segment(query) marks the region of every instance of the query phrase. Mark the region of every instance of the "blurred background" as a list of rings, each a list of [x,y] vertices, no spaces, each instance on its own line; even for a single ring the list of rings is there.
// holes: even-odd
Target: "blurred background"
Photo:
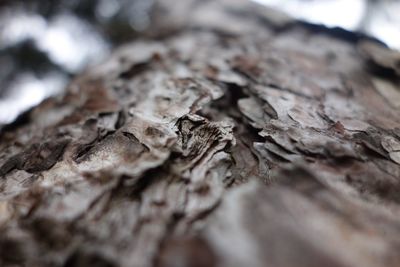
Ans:
[[[132,40],[149,27],[150,19],[150,11],[154,0],[61,0],[57,1],[45,0],[0,0],[0,127],[12,122],[21,114],[50,96],[62,92],[70,78],[92,64],[96,64],[107,56],[113,48],[125,42]],[[349,31],[360,32],[376,37],[394,49],[400,49],[400,1],[394,0],[252,0],[283,11],[299,20],[329,27],[339,27]]]

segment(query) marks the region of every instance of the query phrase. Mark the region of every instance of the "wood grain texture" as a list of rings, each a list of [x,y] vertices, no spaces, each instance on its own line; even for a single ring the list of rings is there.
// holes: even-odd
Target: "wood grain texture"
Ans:
[[[143,38],[118,49],[106,62],[90,69],[71,82],[64,96],[48,100],[29,112],[30,122],[2,133],[0,148],[0,266],[136,266],[140,267],[267,266],[281,267],[298,266],[400,266],[400,116],[399,55],[375,41],[359,37],[347,39],[338,30],[310,27],[247,1],[179,1],[165,0],[156,2],[153,25]]]

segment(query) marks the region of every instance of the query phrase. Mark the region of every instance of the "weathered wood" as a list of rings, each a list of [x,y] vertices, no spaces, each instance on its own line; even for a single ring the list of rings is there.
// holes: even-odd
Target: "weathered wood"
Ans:
[[[163,1],[156,3],[154,24],[146,37],[119,49],[103,64],[87,71],[72,82],[64,96],[46,101],[30,112],[30,123],[2,133],[0,147],[0,266],[305,266],[400,266],[400,117],[399,54],[371,40],[343,39],[334,30],[324,29],[318,31],[246,1]]]

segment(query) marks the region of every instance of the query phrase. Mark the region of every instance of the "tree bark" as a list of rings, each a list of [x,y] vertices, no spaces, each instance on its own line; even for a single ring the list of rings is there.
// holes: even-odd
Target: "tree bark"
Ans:
[[[7,266],[231,266],[298,266],[400,266],[400,55],[373,40],[335,29],[308,26],[246,1],[180,1],[164,0],[156,3],[153,24],[146,36],[117,50],[106,62],[85,72],[71,83],[62,97],[47,100],[29,113],[30,122],[1,133],[0,152],[0,266]]]

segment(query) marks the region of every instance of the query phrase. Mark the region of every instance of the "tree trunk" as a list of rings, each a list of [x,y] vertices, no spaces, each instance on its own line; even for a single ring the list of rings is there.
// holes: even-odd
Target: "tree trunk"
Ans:
[[[162,266],[166,267],[237,266],[311,267],[328,266],[400,266],[400,56],[377,42],[341,30],[305,25],[246,1],[235,0],[207,1],[188,1],[164,0],[156,3],[153,23],[145,37],[118,50],[104,63],[87,71],[72,82],[64,96],[47,100],[29,113],[30,122],[2,133],[0,151],[0,266]]]

